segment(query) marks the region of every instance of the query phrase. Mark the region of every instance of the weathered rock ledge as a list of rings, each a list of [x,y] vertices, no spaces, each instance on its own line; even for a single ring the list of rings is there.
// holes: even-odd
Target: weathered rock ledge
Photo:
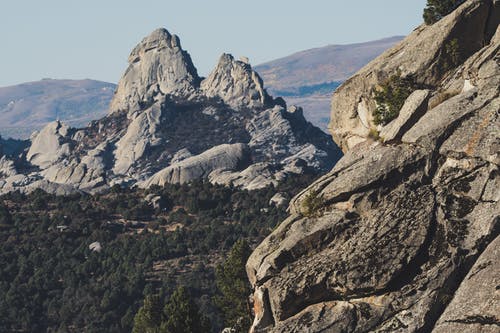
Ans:
[[[498,332],[500,327],[498,287],[498,244],[500,225],[500,155],[500,57],[499,1],[468,0],[454,12],[433,26],[419,28],[405,40],[364,68],[334,94],[332,120],[334,137],[346,153],[331,171],[291,200],[289,217],[254,250],[247,263],[247,272],[254,289],[255,320],[250,332]],[[398,69],[419,79],[427,88],[410,95],[399,116],[385,130],[388,139],[370,140],[366,132],[357,131],[370,116],[372,101],[371,91],[381,78],[393,75]],[[450,36],[459,38],[465,49],[460,63],[444,72],[440,57]],[[456,91],[445,98],[437,97],[443,91]]]

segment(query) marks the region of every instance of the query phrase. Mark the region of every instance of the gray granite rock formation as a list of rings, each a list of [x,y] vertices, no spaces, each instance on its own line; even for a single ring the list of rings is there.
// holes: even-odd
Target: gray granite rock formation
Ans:
[[[145,105],[151,105],[159,94],[171,94],[183,96],[189,96],[198,88],[200,79],[188,53],[182,49],[179,38],[175,35],[170,34],[166,29],[157,29],[144,39],[134,48],[129,57],[129,66],[120,81],[110,106],[110,113],[122,110],[132,113],[143,109]]]
[[[452,13],[430,27],[423,25],[415,29],[410,35],[367,65],[338,88],[333,95],[329,128],[335,141],[343,151],[347,151],[368,137],[371,129],[377,128],[373,121],[373,113],[376,108],[376,103],[373,97],[374,91],[387,79],[392,75],[398,74],[402,77],[411,79],[415,85],[432,89],[434,94],[438,94],[438,88],[443,86],[443,81],[446,75],[460,63],[474,54],[492,39],[498,24],[499,6],[498,1],[473,0],[467,1]],[[464,80],[473,79],[465,73],[459,86],[446,92],[451,93],[462,90],[464,86]]]
[[[255,320],[251,332],[474,332],[498,332],[500,301],[497,291],[498,260],[496,260],[500,214],[499,190],[500,76],[499,52],[500,48],[500,2],[468,0],[454,12],[432,26],[421,26],[404,41],[374,61],[349,80],[333,96],[332,135],[346,153],[333,169],[291,200],[289,217],[254,250],[247,263],[247,272],[254,291]],[[428,90],[418,90],[409,96],[398,118],[381,130],[386,137],[376,140],[367,138],[374,104],[372,90],[382,79],[399,72],[416,77]],[[443,67],[443,58],[449,38],[456,38],[462,46],[460,62],[451,67]]]
[[[224,54],[220,57],[219,62],[214,70],[201,84],[201,88],[204,94],[209,97],[219,97],[226,103],[236,108],[244,106],[257,107],[262,107],[265,103],[271,99],[265,90],[263,82],[259,75],[255,72],[247,62],[236,60],[229,54]]]
[[[61,193],[59,185],[64,185],[64,192],[71,186],[75,191],[96,192],[117,184],[126,185],[141,184],[141,186],[162,185],[168,182],[186,182],[205,177],[213,182],[255,189],[275,184],[291,175],[306,172],[325,172],[342,154],[329,137],[304,119],[300,108],[292,107],[288,110],[282,99],[275,100],[266,93],[262,80],[247,62],[235,60],[230,54],[224,54],[216,68],[202,83],[188,53],[181,48],[179,38],[164,29],[158,29],[142,40],[133,50],[129,58],[129,65],[118,86],[107,116],[81,129],[74,129],[58,121],[48,125],[34,136],[27,152],[16,157],[22,168],[14,171],[3,159],[0,172],[0,193],[18,189],[22,190],[38,186]]]

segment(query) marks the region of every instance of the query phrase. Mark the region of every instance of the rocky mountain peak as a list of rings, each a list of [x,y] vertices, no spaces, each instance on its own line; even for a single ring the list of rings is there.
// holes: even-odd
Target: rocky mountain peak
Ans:
[[[126,110],[130,113],[152,104],[160,95],[168,94],[173,95],[188,96],[194,93],[199,85],[200,79],[188,53],[182,49],[179,38],[162,28],[154,31],[140,42],[132,51],[128,59],[129,65],[119,84],[110,106],[111,113],[121,110]]]
[[[164,28],[160,28],[155,30],[149,35],[142,40],[132,51],[129,57],[129,63],[133,63],[140,60],[139,58],[149,51],[154,49],[159,50],[166,48],[172,49],[177,47],[177,48],[181,49],[179,38],[175,35],[170,34],[169,31]]]
[[[219,97],[226,103],[234,107],[245,106],[263,106],[271,99],[264,88],[263,82],[259,75],[252,68],[247,59],[239,60],[235,60],[231,54],[222,54],[216,67],[212,73],[201,83],[201,89],[204,94],[209,97]]]
[[[288,110],[282,98],[272,99],[265,90],[262,80],[249,64],[248,59],[236,60],[229,54],[222,55],[217,66],[207,79],[201,81],[188,53],[182,49],[179,38],[164,29],[157,29],[142,40],[130,53],[129,65],[118,86],[107,116],[80,129],[71,128],[58,122],[51,123],[32,137],[27,153],[18,157],[19,173],[13,176],[0,176],[0,192],[18,190],[28,191],[41,186],[48,191],[70,193],[74,191],[98,192],[116,184],[148,186],[169,183],[185,183],[202,177],[215,183],[239,186],[249,189],[263,188],[297,174],[323,172],[330,168],[339,157],[340,151],[326,134],[306,121],[299,109],[292,107]],[[10,164],[3,163],[0,175],[12,174]]]

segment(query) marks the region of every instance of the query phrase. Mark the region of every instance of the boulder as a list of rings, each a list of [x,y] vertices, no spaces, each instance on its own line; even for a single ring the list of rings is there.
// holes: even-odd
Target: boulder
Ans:
[[[175,153],[171,160],[171,164],[174,164],[179,162],[185,159],[193,156],[193,155],[188,149],[184,148]]]
[[[269,203],[271,206],[271,204],[276,206],[279,207],[287,205],[289,200],[286,195],[287,194],[281,193],[277,193],[270,199]]]
[[[429,90],[416,90],[407,98],[397,118],[392,121],[381,129],[379,134],[384,142],[389,142],[400,138],[402,134],[412,127],[415,123],[427,110],[427,102],[430,92]]]
[[[263,162],[259,163],[255,163],[240,171],[234,171],[222,169],[217,169],[211,172],[209,176],[210,183],[229,186],[230,185],[248,190],[255,190],[264,188],[271,185],[277,185],[277,179],[275,179],[277,169],[268,163]]]
[[[214,147],[198,155],[185,159],[158,172],[148,179],[140,184],[140,186],[146,188],[152,185],[158,185],[162,186],[167,183],[185,183],[197,179],[208,177],[211,172],[218,169],[227,170],[236,170],[245,165],[248,161],[248,147],[243,144],[226,144]]]
[[[144,199],[144,201],[150,205],[155,209],[159,209],[157,210],[163,209],[165,208],[164,203],[164,201],[161,196],[153,194],[148,194]]]
[[[97,252],[98,253],[102,251],[102,246],[100,242],[94,242],[89,245],[89,249],[94,252]]]
[[[83,193],[77,189],[73,186],[69,184],[63,184],[53,183],[46,180],[38,180],[25,187],[21,189],[21,192],[30,193],[38,189],[40,189],[48,193],[54,194],[60,196],[65,196],[72,195],[78,193]]]
[[[106,161],[110,158],[106,155],[109,154],[107,143],[103,143],[94,149],[90,150],[85,155],[70,160],[66,159],[55,163],[41,172],[40,173],[44,180],[52,184],[69,185],[73,188],[92,192],[97,187],[106,185],[106,169],[108,168]],[[35,186],[36,184],[31,185]]]
[[[43,169],[47,168],[56,162],[70,155],[72,146],[73,145],[70,134],[70,128],[66,125],[58,121],[55,121],[48,124],[37,134],[33,137],[31,145],[27,153],[26,158],[30,163]]]
[[[17,171],[13,160],[9,159],[5,156],[1,156],[0,159],[0,178],[13,176],[17,174]]]
[[[263,161],[272,162],[268,159],[272,156],[275,160],[287,154],[289,150],[294,148],[297,144],[290,122],[284,117],[285,109],[279,105],[272,108],[264,110],[255,116],[251,121],[247,123],[246,128],[251,138],[248,144]]]

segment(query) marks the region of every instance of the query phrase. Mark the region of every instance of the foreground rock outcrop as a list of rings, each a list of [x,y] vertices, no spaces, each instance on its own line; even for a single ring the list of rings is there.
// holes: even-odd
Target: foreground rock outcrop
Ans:
[[[468,1],[452,13],[430,27],[423,25],[415,29],[409,36],[374,60],[349,79],[336,90],[332,99],[332,108],[329,127],[336,142],[345,152],[368,137],[371,129],[377,129],[372,115],[376,108],[376,103],[373,97],[374,91],[389,77],[398,73],[402,77],[410,79],[416,87],[430,88],[435,91],[439,88],[454,94],[458,88],[462,89],[464,85],[462,80],[460,86],[446,87],[443,83],[444,76],[479,50],[491,40],[497,28],[499,17],[499,5],[497,1],[478,1]],[[469,74],[463,73],[464,80],[475,80]]]
[[[434,25],[420,27],[400,44],[378,58],[345,83],[333,96],[332,135],[346,153],[331,171],[291,200],[289,217],[254,250],[247,263],[247,272],[254,289],[255,320],[251,332],[498,332],[500,326],[498,287],[498,244],[500,225],[499,157],[500,109],[500,2],[494,1],[468,0],[454,12]],[[413,76],[418,82],[396,119],[380,131],[387,137],[370,138],[368,133],[373,124],[372,113],[376,106],[372,93],[378,83],[394,74]],[[443,67],[443,58],[449,37],[457,38],[462,46],[460,60],[451,67]]]
[[[30,145],[23,153],[4,158],[0,165],[0,193],[16,190],[28,191],[38,187],[54,193],[97,192],[115,185],[148,187],[168,183],[183,183],[202,178],[217,183],[255,189],[275,184],[294,174],[326,172],[342,156],[339,148],[332,142],[329,136],[305,120],[301,108],[293,106],[288,107],[283,99],[271,97],[265,90],[263,81],[246,60],[240,61],[227,54],[223,54],[213,72],[205,79],[199,77],[188,53],[182,49],[179,38],[164,29],[158,29],[142,40],[130,54],[128,67],[118,85],[107,116],[81,129],[72,128],[58,121],[53,122],[32,136]]]

